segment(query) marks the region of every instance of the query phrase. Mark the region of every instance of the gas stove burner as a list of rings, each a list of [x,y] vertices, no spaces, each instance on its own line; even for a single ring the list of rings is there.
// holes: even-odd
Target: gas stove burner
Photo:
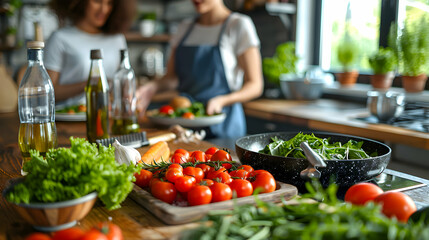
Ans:
[[[356,118],[356,119],[370,123],[377,124],[377,123],[390,125],[403,128],[421,132],[429,133],[429,102],[414,102],[410,103],[407,103],[403,112],[399,117],[390,120],[386,122],[381,122],[374,116]]]

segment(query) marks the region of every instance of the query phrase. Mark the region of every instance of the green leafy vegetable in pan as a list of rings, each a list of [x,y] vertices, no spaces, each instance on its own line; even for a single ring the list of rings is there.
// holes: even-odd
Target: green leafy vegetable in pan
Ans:
[[[71,148],[63,148],[51,149],[46,155],[45,159],[40,155],[38,151],[31,150],[31,160],[25,163],[23,167],[24,171],[28,172],[23,181],[15,186],[11,192],[7,195],[8,200],[16,203],[55,202],[69,200],[81,197],[95,191],[98,193],[98,197],[103,201],[107,209],[114,209],[119,208],[121,203],[132,189],[134,176],[132,174],[138,170],[135,166],[119,165],[115,162],[114,148],[101,146],[97,147],[96,144],[91,144],[85,139],[71,137]]]
[[[281,140],[276,137],[272,138],[272,143],[269,144],[259,152],[275,156],[279,156],[295,158],[306,158],[305,155],[300,147],[300,142],[308,142],[309,146],[325,160],[333,160],[356,159],[364,159],[377,156],[377,153],[367,154],[362,148],[363,142],[358,142],[350,139],[347,143],[343,144],[339,142],[330,143],[330,139],[316,137],[314,134],[306,134],[300,133],[288,140]]]

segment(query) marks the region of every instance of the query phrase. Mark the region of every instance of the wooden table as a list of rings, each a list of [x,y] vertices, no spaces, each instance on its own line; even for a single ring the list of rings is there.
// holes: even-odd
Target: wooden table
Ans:
[[[141,206],[128,197],[122,204],[122,208],[112,211],[107,211],[101,204],[97,203],[91,211],[84,219],[79,222],[79,226],[86,231],[98,222],[107,220],[111,218],[113,222],[121,227],[124,235],[124,239],[162,239],[174,238],[178,233],[184,229],[196,226],[196,223],[170,226],[166,225]],[[19,122],[17,113],[0,114],[0,190],[3,190],[7,181],[11,178],[20,177],[21,161],[21,156],[17,141]],[[13,239],[24,239],[24,237],[34,231],[31,226],[24,221],[4,198],[0,199],[0,240]],[[70,136],[85,137],[86,128],[84,122],[57,122],[57,126],[59,146],[68,146]],[[428,205],[429,201],[427,197],[429,192],[429,187],[421,187],[421,188],[410,190],[406,192],[416,201],[419,206]],[[198,143],[179,143],[169,142],[170,149],[184,148],[188,150],[206,149],[214,144],[205,141]],[[148,131],[148,136],[154,136],[164,132],[159,130],[149,129],[144,129]],[[423,182],[429,185],[429,181],[417,178],[405,174],[402,176],[413,178]],[[402,175],[398,172],[387,170],[388,173]],[[143,153],[148,147],[138,149]]]
[[[267,120],[293,124],[319,130],[354,135],[387,142],[402,144],[418,148],[429,150],[429,134],[392,126],[385,124],[372,124],[357,120],[356,117],[362,117],[369,116],[369,112],[363,104],[352,103],[343,101],[328,99],[320,99],[313,101],[300,101],[280,99],[260,99],[243,104],[246,115]]]

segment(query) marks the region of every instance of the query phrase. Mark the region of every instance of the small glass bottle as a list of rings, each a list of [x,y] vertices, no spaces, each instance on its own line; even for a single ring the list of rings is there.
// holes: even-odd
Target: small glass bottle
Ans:
[[[29,161],[31,157],[29,152],[31,149],[39,151],[43,157],[48,150],[56,147],[57,143],[57,136],[55,120],[55,102],[54,89],[50,78],[43,64],[43,54],[44,42],[38,41],[32,41],[27,44],[28,65],[25,73],[19,87],[18,94],[18,108],[20,123],[18,140],[23,159],[23,167],[25,162]],[[25,175],[23,171],[20,172]]]
[[[111,88],[113,98],[112,105],[112,117],[113,121],[112,128],[112,134],[118,135],[121,134],[125,134],[137,132],[140,130],[139,125],[137,121],[136,102],[136,78],[133,70],[130,65],[129,58],[128,50],[124,49],[120,50],[121,58],[121,63],[119,68],[114,76],[112,90]]]
[[[109,89],[103,66],[102,53],[100,49],[95,49],[90,52],[91,62],[90,72],[87,85],[85,89],[86,95],[87,115],[87,135],[88,141],[94,143],[98,139],[109,138],[109,119],[108,115],[109,97]]]

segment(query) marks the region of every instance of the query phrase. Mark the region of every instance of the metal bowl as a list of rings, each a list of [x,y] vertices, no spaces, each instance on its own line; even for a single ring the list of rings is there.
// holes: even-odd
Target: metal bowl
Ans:
[[[305,78],[291,78],[286,75],[280,75],[280,85],[282,92],[287,99],[296,100],[314,100],[320,98],[323,93],[325,83],[324,79],[313,79],[309,80]]]
[[[400,116],[404,110],[405,104],[405,95],[402,93],[387,91],[389,92],[372,91],[368,91],[367,96],[368,96],[367,101],[367,106],[369,111],[371,115],[375,116],[381,122],[387,122],[391,120]]]
[[[93,192],[79,198],[65,201],[49,203],[20,203],[18,204],[11,202],[17,212],[29,223],[37,230],[47,232],[56,231],[74,226],[78,221],[86,216],[92,208],[97,199],[97,192]],[[17,179],[11,179],[8,184],[10,185],[3,191],[3,197],[5,198],[9,191],[17,184],[23,180],[23,178],[19,178]]]
[[[362,148],[367,152],[377,152],[379,156],[366,159],[348,160],[325,160],[326,168],[317,168],[321,173],[320,181],[323,186],[328,186],[332,180],[341,187],[347,187],[359,182],[369,180],[383,172],[386,168],[390,160],[391,150],[387,145],[373,140],[350,135],[322,132],[309,132],[305,134],[314,133],[315,137],[326,138],[330,138],[330,142],[340,142],[344,144],[350,140],[363,141]],[[300,172],[308,167],[309,163],[307,159],[276,156],[260,153],[258,152],[270,143],[273,136],[283,140],[288,140],[295,136],[298,132],[275,132],[273,133],[266,133],[246,136],[241,138],[236,141],[236,153],[242,164],[246,164],[258,169],[263,169],[272,173],[276,180],[295,185],[299,189],[303,189],[306,181],[300,177]]]

